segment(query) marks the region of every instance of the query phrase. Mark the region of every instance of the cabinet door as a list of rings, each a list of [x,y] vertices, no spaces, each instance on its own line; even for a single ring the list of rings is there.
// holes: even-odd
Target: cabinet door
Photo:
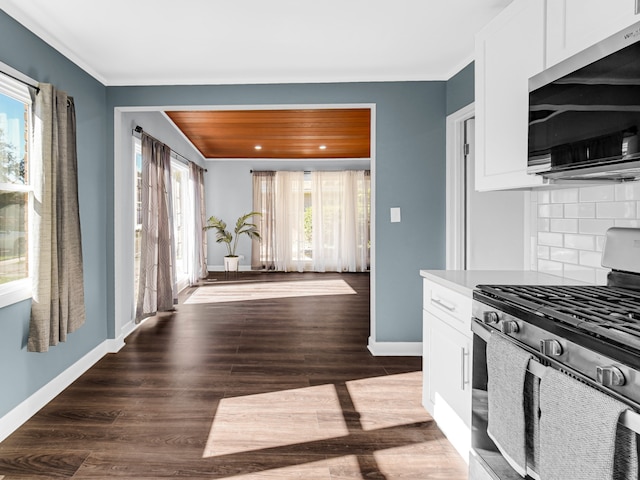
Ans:
[[[476,158],[475,189],[481,191],[532,187],[543,184],[543,179],[538,176],[527,174],[528,106],[528,79],[544,69],[545,0],[515,0],[476,36],[475,86],[476,112]]]
[[[589,47],[640,20],[640,16],[636,15],[636,0],[549,0],[547,8],[547,67],[555,64],[564,59]]]
[[[425,392],[428,408],[440,428],[463,458],[467,461],[471,443],[471,374],[470,370],[471,344],[471,339],[458,331],[436,316],[425,311],[424,316],[425,355],[428,360],[425,363]]]
[[[428,318],[428,337],[429,376],[428,393],[430,402],[434,405],[435,414],[436,418],[441,414],[447,416],[451,413],[455,413],[468,428],[470,426],[471,400],[469,361],[470,353],[470,339],[453,328],[437,317],[427,313]]]

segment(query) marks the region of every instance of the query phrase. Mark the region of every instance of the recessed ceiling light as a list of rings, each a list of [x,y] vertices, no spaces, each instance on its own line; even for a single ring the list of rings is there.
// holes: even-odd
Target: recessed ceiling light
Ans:
[[[261,150],[262,148],[262,146],[260,145],[255,145],[255,150]]]
[[[327,148],[326,145],[320,145],[319,148],[321,150],[325,150]]]

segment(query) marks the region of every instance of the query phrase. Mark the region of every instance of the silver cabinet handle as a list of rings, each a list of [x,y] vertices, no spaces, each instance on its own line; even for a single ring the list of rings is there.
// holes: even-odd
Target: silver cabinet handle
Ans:
[[[456,310],[456,306],[439,298],[436,297],[432,297],[431,300],[432,303],[452,312]]]

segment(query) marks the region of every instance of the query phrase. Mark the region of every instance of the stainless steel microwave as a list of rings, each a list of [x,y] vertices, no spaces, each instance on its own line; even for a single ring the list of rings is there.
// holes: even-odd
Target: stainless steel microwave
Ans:
[[[640,180],[640,157],[638,139],[640,128],[640,21],[634,25],[536,75],[529,80],[528,169],[528,173],[538,174],[550,179],[621,180]]]

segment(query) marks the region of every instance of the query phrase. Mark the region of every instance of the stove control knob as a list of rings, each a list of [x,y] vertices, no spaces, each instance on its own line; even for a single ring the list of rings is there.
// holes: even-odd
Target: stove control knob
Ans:
[[[499,322],[499,316],[497,312],[493,311],[487,311],[483,313],[483,323],[488,324],[495,324]]]
[[[500,326],[502,333],[509,334],[513,333],[517,333],[519,331],[519,327],[516,321],[512,320],[506,320],[502,322]]]
[[[561,344],[557,340],[551,339],[540,340],[540,351],[543,355],[552,356],[558,356],[562,355],[563,351]]]
[[[623,386],[626,381],[623,373],[618,367],[612,366],[600,367],[600,366],[596,368],[596,381],[604,386]]]

